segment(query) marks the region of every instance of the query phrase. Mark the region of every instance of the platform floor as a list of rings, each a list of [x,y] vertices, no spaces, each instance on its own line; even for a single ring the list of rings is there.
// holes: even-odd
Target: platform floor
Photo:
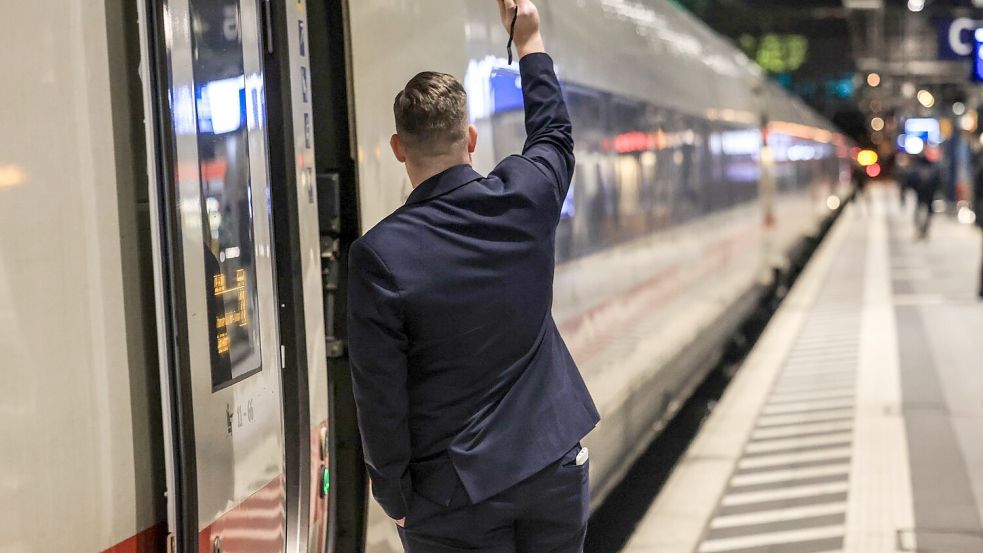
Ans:
[[[895,187],[874,187],[867,198],[848,207],[771,323],[623,551],[665,553],[983,552],[983,304],[977,297],[981,250],[980,230],[937,215],[929,240],[915,242],[910,203],[902,209]]]

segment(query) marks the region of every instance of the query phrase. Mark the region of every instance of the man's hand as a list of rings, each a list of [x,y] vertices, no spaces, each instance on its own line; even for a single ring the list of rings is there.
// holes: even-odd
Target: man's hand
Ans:
[[[540,19],[538,10],[531,0],[497,0],[503,25],[507,33],[511,31],[513,19],[518,8],[518,16],[516,20],[513,38],[518,51],[520,59],[528,54],[545,52],[545,48],[540,31]]]
[[[405,520],[406,522],[405,516],[404,518],[397,520],[394,519],[394,523],[401,528],[405,528]]]

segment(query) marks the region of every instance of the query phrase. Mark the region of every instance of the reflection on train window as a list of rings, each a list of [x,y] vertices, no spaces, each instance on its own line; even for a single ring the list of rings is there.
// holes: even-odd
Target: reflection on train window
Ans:
[[[202,213],[212,384],[213,390],[220,389],[262,370],[256,279],[253,200],[250,179],[247,120],[258,115],[258,96],[255,89],[248,95],[240,28],[239,0],[194,0],[190,3],[193,29],[193,61],[197,115],[197,137],[201,183]]]
[[[565,81],[562,86],[574,128],[577,165],[571,189],[564,203],[556,236],[556,259],[560,263],[658,232],[662,229],[753,202],[758,198],[762,173],[761,163],[762,129],[754,123],[735,123],[674,110],[640,99],[627,97]],[[477,123],[489,123],[496,160],[521,150],[525,135],[520,82],[514,68],[472,63],[466,82],[472,102],[472,116]],[[769,131],[769,143],[776,163],[771,170],[778,190],[805,190],[839,173],[836,146],[809,138],[800,125],[774,125]]]

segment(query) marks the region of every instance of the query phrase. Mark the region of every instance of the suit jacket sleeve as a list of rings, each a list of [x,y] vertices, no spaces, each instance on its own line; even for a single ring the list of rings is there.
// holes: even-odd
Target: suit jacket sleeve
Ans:
[[[575,163],[572,125],[551,57],[543,52],[525,55],[520,61],[520,70],[524,102],[527,139],[522,154],[537,165],[554,184],[558,202],[562,204],[566,196],[572,179]]]
[[[408,420],[407,367],[406,355],[408,340],[404,330],[401,297],[394,278],[381,258],[367,245],[355,241],[350,253],[349,313],[349,348],[358,421],[366,463],[372,482],[373,494],[390,518],[401,519],[406,515],[411,489],[408,467],[411,454]]]

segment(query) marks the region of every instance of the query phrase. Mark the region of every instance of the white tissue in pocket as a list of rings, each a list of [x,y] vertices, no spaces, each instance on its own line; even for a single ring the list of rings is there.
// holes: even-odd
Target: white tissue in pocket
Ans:
[[[581,466],[585,464],[589,458],[589,449],[584,446],[578,454],[575,461],[576,466]]]

